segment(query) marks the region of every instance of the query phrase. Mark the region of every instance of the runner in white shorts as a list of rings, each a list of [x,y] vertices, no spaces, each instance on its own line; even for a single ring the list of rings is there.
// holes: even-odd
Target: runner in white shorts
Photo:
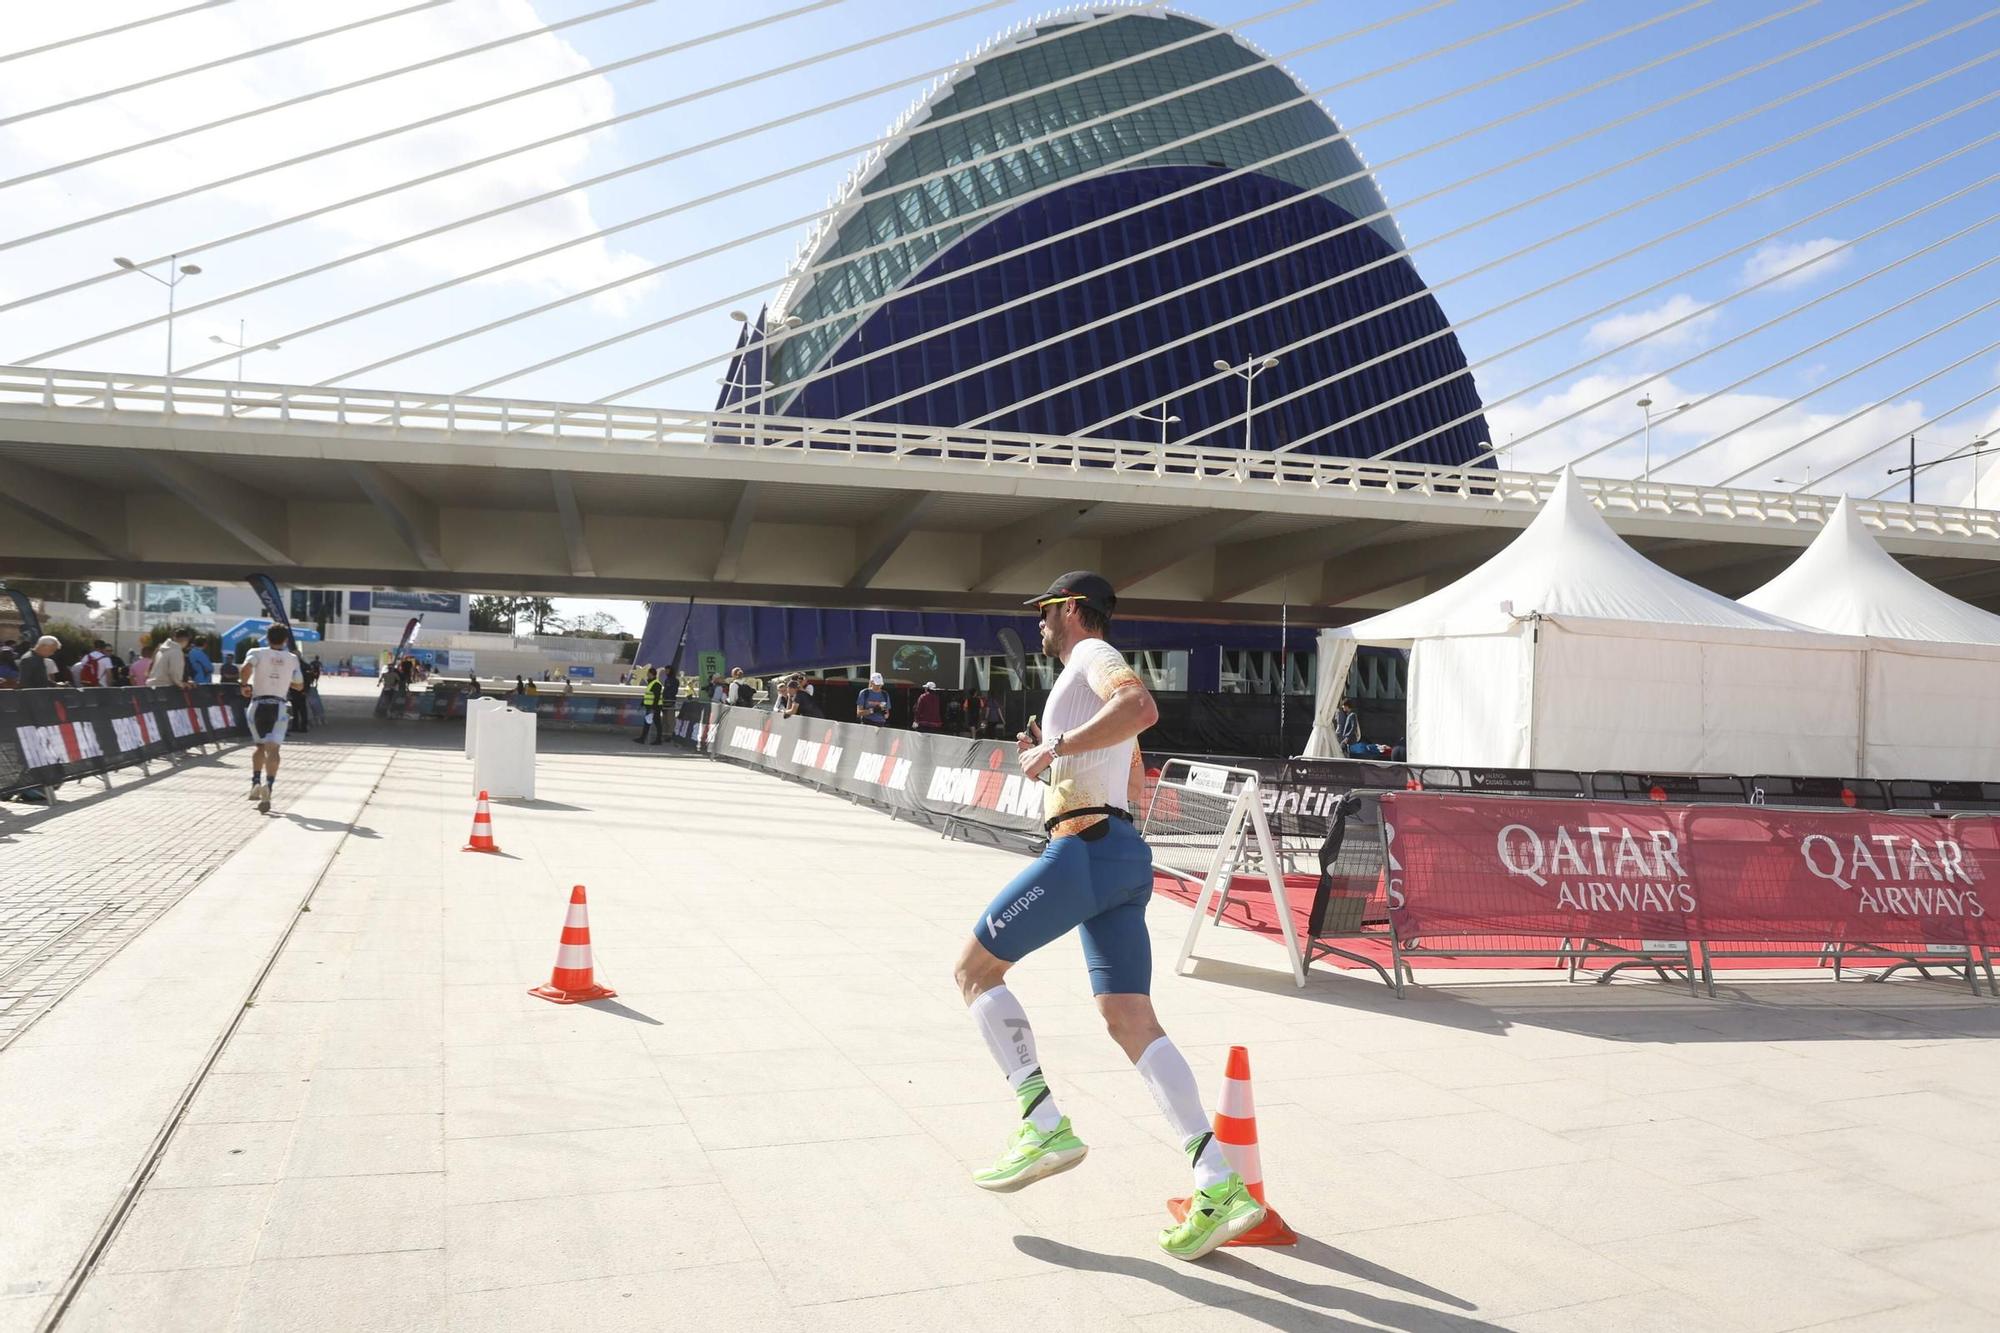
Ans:
[[[254,747],[252,784],[248,798],[257,802],[260,812],[268,812],[280,760],[280,748],[286,737],[289,713],[287,693],[304,690],[304,677],[298,656],[289,649],[290,633],[286,627],[273,624],[266,633],[267,646],[250,651],[241,667],[242,694],[249,700],[246,717]]]

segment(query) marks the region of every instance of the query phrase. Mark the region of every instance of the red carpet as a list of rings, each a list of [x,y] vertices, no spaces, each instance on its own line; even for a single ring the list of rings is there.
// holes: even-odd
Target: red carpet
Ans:
[[[1466,948],[1546,949],[1546,954],[1506,958],[1459,957],[1425,954],[1415,961],[1422,969],[1449,968],[1528,970],[1555,970],[1568,967],[1556,958],[1561,941],[1556,938],[1506,937],[1468,937],[1457,942]],[[1245,929],[1283,945],[1277,915],[1267,881],[1261,876],[1237,876],[1221,921],[1230,928]],[[1339,936],[1329,938],[1337,947],[1378,959],[1385,968],[1391,964],[1384,907],[1379,899],[1369,904],[1370,931],[1380,933],[1367,937]],[[1318,877],[1288,873],[1284,882],[1297,936],[1302,943],[1307,939],[1309,919]],[[1812,958],[1769,959],[1724,957],[1712,960],[1713,970],[1779,970],[1817,967]],[[1154,892],[1193,907],[1199,889],[1156,869]],[[1316,960],[1316,965],[1360,971],[1362,964],[1335,956]],[[1849,967],[1868,968],[1867,959],[1849,958]],[[1600,969],[1612,960],[1599,960],[1594,966]],[[1779,945],[1783,948],[1802,949],[1806,945]]]

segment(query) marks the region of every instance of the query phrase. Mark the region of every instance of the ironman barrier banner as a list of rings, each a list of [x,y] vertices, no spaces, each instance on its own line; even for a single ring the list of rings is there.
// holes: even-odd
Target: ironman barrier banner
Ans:
[[[213,741],[246,736],[242,700],[236,686],[212,686],[12,690],[0,693],[0,792],[34,787],[142,762]]]
[[[2000,816],[1936,816],[1755,806],[1692,806],[1386,792],[1381,797],[1387,897],[1398,940],[1474,935],[1724,942],[2000,945]]]
[[[1015,765],[1013,744],[811,718],[781,718],[767,711],[723,705],[713,708],[711,752],[718,757],[806,781],[888,808],[903,817],[941,830],[961,827],[1038,840],[1043,836],[1043,784],[1025,778]]]

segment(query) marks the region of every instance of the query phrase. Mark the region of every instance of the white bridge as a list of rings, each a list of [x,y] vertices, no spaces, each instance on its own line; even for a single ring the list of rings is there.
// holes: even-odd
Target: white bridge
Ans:
[[[1276,620],[1282,603],[1330,623],[1419,596],[1491,554],[1534,515],[1555,479],[1543,474],[846,422],[25,368],[0,368],[0,566],[27,575],[72,578],[237,578],[248,567],[268,568],[286,582],[671,598],[681,596],[796,605],[1009,610],[1065,568],[1098,567],[1127,591],[1126,610],[1165,617]],[[1834,496],[1586,478],[1583,486],[1619,532],[1668,568],[1733,596],[1767,579],[1819,531]],[[2000,595],[2000,512],[1866,500],[1856,508],[1887,549],[1959,596],[1991,605]]]

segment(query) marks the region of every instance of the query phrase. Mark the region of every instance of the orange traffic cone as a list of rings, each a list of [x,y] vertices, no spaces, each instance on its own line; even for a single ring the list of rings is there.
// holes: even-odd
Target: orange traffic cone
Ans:
[[[1251,1195],[1268,1206],[1266,1215],[1257,1226],[1226,1244],[1233,1246],[1275,1246],[1296,1244],[1297,1236],[1266,1200],[1251,1085],[1247,1048],[1232,1045],[1227,1059],[1224,1086],[1213,1122],[1216,1141],[1222,1145],[1226,1161],[1244,1179]],[[1189,1201],[1184,1197],[1168,1200],[1169,1211],[1177,1222],[1185,1219]]]
[[[477,800],[470,841],[462,850],[475,852],[500,853],[501,849],[493,837],[488,792],[481,789]]]
[[[559,1003],[577,1003],[616,996],[616,992],[595,983],[584,885],[575,885],[573,890],[551,980],[546,985],[530,989],[529,993]]]

